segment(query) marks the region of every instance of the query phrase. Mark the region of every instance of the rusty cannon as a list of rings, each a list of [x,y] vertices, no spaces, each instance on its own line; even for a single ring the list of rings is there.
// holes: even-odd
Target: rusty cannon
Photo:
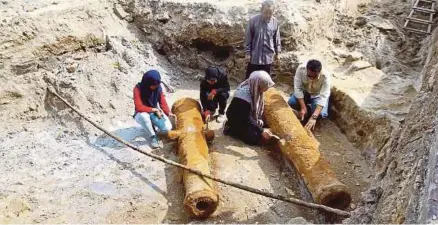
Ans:
[[[340,209],[345,209],[351,204],[351,196],[347,187],[337,179],[335,174],[330,167],[329,163],[323,158],[319,150],[319,144],[313,136],[307,132],[282,96],[279,91],[274,88],[270,88],[265,94],[265,107],[264,116],[268,125],[273,133],[281,138],[279,142],[279,146],[283,154],[295,167],[302,177],[315,202],[327,206]]]
[[[199,104],[196,100],[189,98],[183,98],[174,103],[172,107],[172,111],[176,116],[176,130],[170,131],[168,134],[169,139],[178,141],[178,153],[181,164],[209,175],[210,174],[209,163],[209,155],[207,141],[211,141],[214,137],[214,131],[204,130],[204,125],[201,113],[201,108]],[[183,181],[185,189],[185,193],[184,206],[186,211],[193,217],[202,219],[207,217],[214,213],[218,205],[219,199],[219,195],[214,189],[212,180],[197,175],[184,170],[183,173]]]

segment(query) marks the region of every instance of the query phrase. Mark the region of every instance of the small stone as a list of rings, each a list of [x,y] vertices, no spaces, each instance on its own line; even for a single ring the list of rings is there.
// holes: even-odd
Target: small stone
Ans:
[[[114,12],[120,19],[124,19],[129,15],[123,8],[120,4],[115,4],[114,7]]]
[[[358,183],[354,184],[357,186],[360,186],[360,184]]]
[[[367,20],[365,17],[357,17],[355,23],[355,25],[361,27],[367,24],[368,21]]]
[[[76,71],[76,69],[78,66],[78,64],[74,63],[66,67],[66,69],[68,73],[72,73]]]
[[[352,62],[360,60],[363,58],[363,54],[359,52],[355,51],[356,52],[350,52],[347,57],[347,61]]]
[[[294,196],[295,196],[295,193],[290,189],[286,187],[285,188],[286,191],[289,195]]]
[[[161,23],[166,24],[171,18],[168,12],[165,11],[164,13],[158,15],[157,17],[157,21],[159,21]]]
[[[342,40],[339,38],[334,38],[333,41],[334,44],[338,44],[342,43]]]
[[[433,215],[432,219],[435,220],[437,219],[437,216],[435,215]]]
[[[31,105],[28,107],[29,111],[36,111],[37,107],[36,105]]]
[[[356,71],[368,68],[372,66],[369,62],[361,60],[359,61],[354,61],[350,67],[350,70],[355,71]]]
[[[17,75],[21,75],[33,72],[35,72],[38,70],[37,65],[37,63],[32,59],[23,59],[12,63],[12,71]]]
[[[346,45],[346,47],[350,48],[355,46],[355,42],[347,42]]]
[[[125,20],[130,23],[132,23],[134,20],[133,16],[129,15],[127,16],[126,16]]]
[[[355,208],[356,210],[356,205],[354,204],[350,204],[350,208],[354,210]]]
[[[345,51],[341,49],[334,49],[333,51],[332,49],[332,54],[334,55],[342,58],[346,58],[347,56],[347,55],[346,51]]]

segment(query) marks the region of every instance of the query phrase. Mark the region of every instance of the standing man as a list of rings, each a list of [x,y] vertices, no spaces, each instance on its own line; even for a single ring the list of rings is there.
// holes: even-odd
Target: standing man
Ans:
[[[302,64],[297,68],[294,80],[294,94],[289,98],[288,104],[294,109],[299,111],[299,119],[303,122],[308,119],[305,128],[310,131],[314,129],[316,121],[319,117],[326,118],[328,115],[328,106],[331,84],[330,74],[322,70],[322,65],[320,61],[316,60],[310,60],[306,63]],[[310,103],[310,113],[307,106]]]
[[[262,70],[266,71],[269,74],[271,74],[272,64],[274,60],[278,62],[278,56],[281,50],[280,31],[277,19],[273,15],[275,8],[274,0],[265,0],[262,4],[261,14],[255,16],[250,19],[247,26],[245,36],[245,50],[246,54],[245,58],[248,63],[246,73],[246,79],[248,79],[251,73],[255,71]]]

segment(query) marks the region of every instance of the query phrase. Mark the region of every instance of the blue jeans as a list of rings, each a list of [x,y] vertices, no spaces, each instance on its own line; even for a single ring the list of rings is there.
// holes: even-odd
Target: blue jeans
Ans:
[[[305,118],[307,118],[311,116],[315,110],[318,104],[317,103],[318,100],[321,99],[319,96],[315,96],[317,97],[304,98],[306,106],[308,106],[310,103],[310,112],[309,114],[309,110],[307,115],[305,115]],[[298,111],[302,110],[298,100],[295,96],[296,95],[292,95],[289,99],[288,102],[289,106]],[[323,107],[319,117],[325,118],[328,117],[328,110],[329,102],[328,97],[327,101]]]
[[[154,113],[148,113],[145,112],[141,113],[136,113],[135,118],[136,122],[140,124],[145,131],[148,138],[149,138],[156,135],[155,133],[154,126],[160,131],[164,132],[169,131],[172,129],[172,125],[168,117],[163,113],[163,115],[161,119]]]

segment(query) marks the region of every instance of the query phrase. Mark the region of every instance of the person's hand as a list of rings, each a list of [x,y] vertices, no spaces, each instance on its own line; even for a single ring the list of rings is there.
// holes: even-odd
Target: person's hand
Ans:
[[[271,139],[272,135],[271,133],[265,130],[266,131],[263,131],[262,135],[265,140],[267,140]]]
[[[310,118],[306,125],[305,126],[305,127],[309,132],[314,130],[314,128],[316,124],[316,119],[312,118]]]
[[[177,123],[177,118],[175,114],[171,113],[169,113],[169,118],[172,119],[173,119],[175,126]]]
[[[250,58],[251,58],[249,54],[246,54],[245,56],[245,60],[248,64],[250,62]]]
[[[295,115],[296,117],[301,119],[301,117],[300,112],[299,112],[296,110],[292,108],[291,109]]]
[[[277,53],[275,56],[275,61],[278,65],[280,63],[279,56]]]
[[[152,110],[160,120],[162,118],[162,114],[161,110],[155,108],[153,109]]]
[[[307,109],[308,108],[304,107],[300,110],[300,116],[302,118],[300,118],[302,122],[304,120],[305,116],[307,113]]]
[[[211,92],[208,96],[208,100],[212,101],[214,99],[215,95],[212,93]]]
[[[258,118],[257,123],[260,127],[263,127],[264,123],[263,120],[259,119]]]

